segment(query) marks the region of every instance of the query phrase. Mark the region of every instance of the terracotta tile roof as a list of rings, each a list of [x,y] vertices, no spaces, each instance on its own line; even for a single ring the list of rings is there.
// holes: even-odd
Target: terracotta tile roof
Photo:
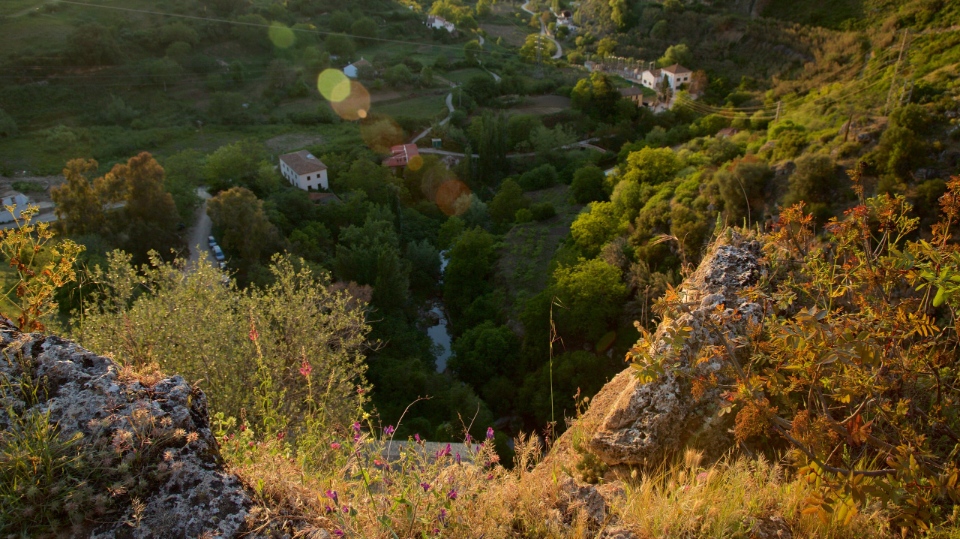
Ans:
[[[692,71],[678,64],[674,64],[674,65],[663,68],[663,71],[676,75],[677,74],[681,74],[692,73]]]
[[[381,163],[385,166],[396,167],[402,167],[407,165],[410,159],[419,154],[419,148],[414,144],[406,144],[394,146],[391,149],[392,156],[386,159]]]
[[[297,152],[281,155],[279,159],[299,175],[309,174],[327,169],[327,166],[305,149]]]

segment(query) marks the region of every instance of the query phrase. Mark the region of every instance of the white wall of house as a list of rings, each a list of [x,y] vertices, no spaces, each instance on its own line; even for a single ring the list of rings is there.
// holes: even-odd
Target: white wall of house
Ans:
[[[668,80],[672,90],[676,91],[679,86],[683,84],[687,84],[689,85],[692,74],[688,72],[684,73],[675,74],[665,71],[663,73]]]
[[[659,82],[659,79],[651,71],[647,70],[642,73],[641,78],[641,84],[646,87],[653,89],[655,89]]]
[[[354,79],[358,78],[358,72],[357,67],[351,64],[343,68],[343,73],[348,77]]]
[[[328,190],[328,178],[326,170],[302,175],[298,174],[284,163],[281,162],[281,173],[290,183],[303,190],[319,189]]]

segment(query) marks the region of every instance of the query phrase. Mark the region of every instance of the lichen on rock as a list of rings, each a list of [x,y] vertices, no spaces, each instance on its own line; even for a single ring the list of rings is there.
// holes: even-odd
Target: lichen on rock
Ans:
[[[0,361],[0,377],[3,383],[0,429],[8,430],[16,419],[42,413],[65,440],[80,436],[80,452],[97,470],[90,481],[101,481],[96,485],[97,495],[108,497],[109,509],[103,514],[94,514],[71,528],[70,535],[104,538],[197,537],[205,534],[231,538],[241,532],[252,501],[235,476],[226,472],[208,416],[206,396],[179,376],[144,380],[125,375],[114,361],[87,351],[75,343],[58,337],[22,333],[6,323],[0,323],[0,344],[4,357]]]

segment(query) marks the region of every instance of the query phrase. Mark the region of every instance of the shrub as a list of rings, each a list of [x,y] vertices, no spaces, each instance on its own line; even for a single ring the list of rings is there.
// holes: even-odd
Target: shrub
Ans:
[[[531,191],[549,188],[557,184],[558,180],[558,176],[555,166],[548,164],[544,164],[524,173],[517,181],[524,191]]]
[[[532,218],[538,221],[543,221],[551,218],[557,215],[555,208],[550,202],[544,202],[542,203],[538,203],[531,205],[530,210]]]
[[[571,188],[575,201],[579,204],[586,204],[590,202],[603,200],[607,197],[604,188],[604,173],[600,168],[594,165],[589,165],[578,170],[574,173]]]

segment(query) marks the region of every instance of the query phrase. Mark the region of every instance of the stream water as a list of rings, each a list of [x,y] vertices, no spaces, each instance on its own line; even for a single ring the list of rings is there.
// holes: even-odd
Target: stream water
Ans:
[[[438,372],[443,372],[446,368],[446,364],[451,354],[451,337],[448,330],[446,317],[443,304],[441,299],[434,300],[430,310],[431,318],[436,318],[438,322],[427,329],[427,333],[430,338],[439,352],[436,358],[436,368]],[[448,262],[445,252],[441,252],[441,279]]]

